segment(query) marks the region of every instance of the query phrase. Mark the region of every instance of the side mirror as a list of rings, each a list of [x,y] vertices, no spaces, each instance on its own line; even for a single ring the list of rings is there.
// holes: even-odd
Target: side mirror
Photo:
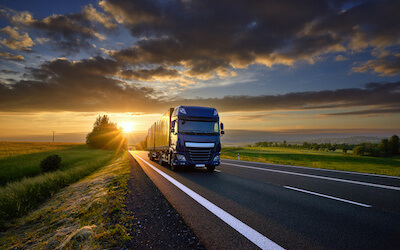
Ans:
[[[220,123],[220,126],[221,130],[224,130],[224,124],[222,123]]]
[[[221,132],[221,135],[225,134],[224,133],[223,129]]]

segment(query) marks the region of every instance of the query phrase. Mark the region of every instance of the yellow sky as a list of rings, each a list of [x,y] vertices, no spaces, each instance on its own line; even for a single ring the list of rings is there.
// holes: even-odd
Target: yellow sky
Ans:
[[[56,135],[65,134],[61,137],[63,141],[80,142],[84,142],[86,134],[92,130],[94,121],[98,115],[108,115],[111,121],[119,124],[122,126],[131,123],[134,125],[131,135],[136,133],[136,137],[143,137],[147,130],[162,114],[149,114],[93,112],[89,113],[81,112],[53,112],[31,113],[12,113],[2,112],[0,115],[0,140],[12,140],[16,138],[21,140],[35,136],[36,140],[50,140],[52,131],[56,131]],[[348,117],[319,115],[322,112],[310,111],[277,111],[273,112],[226,112],[220,113],[221,120],[224,124],[226,130],[251,130],[274,131],[279,132],[284,131],[319,130],[323,129],[342,130],[356,129],[366,130],[383,129],[396,131],[400,122],[400,116],[391,114],[377,116],[367,116],[363,115],[357,116],[357,119],[348,119]],[[143,138],[136,138],[132,140],[144,139]]]

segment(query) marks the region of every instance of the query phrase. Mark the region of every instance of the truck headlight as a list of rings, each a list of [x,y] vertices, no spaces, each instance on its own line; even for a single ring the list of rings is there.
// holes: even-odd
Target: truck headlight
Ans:
[[[218,155],[214,157],[213,161],[220,161],[220,155]]]
[[[177,153],[176,157],[178,161],[186,161],[186,159],[184,155],[178,154]]]

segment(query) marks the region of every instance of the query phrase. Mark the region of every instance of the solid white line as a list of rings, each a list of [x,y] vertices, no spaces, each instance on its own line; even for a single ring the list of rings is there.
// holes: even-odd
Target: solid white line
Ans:
[[[400,187],[389,186],[377,184],[363,182],[357,181],[348,180],[336,178],[327,177],[314,175],[291,172],[279,170],[267,169],[258,167],[254,167],[229,163],[224,163],[222,164],[235,166],[245,168],[260,170],[274,172],[286,174],[301,176],[313,178],[322,179],[340,182],[362,185],[380,188],[389,189],[393,190],[400,191]]]
[[[155,171],[192,198],[197,202],[207,209],[237,231],[249,240],[262,249],[284,249],[269,239],[250,227],[234,217],[220,208],[204,198],[187,187],[171,177],[162,171],[152,165],[139,156],[135,154],[133,155],[138,158]]]
[[[219,172],[220,174],[221,170],[216,170],[216,169],[213,171],[218,172]]]
[[[392,176],[379,174],[374,174],[366,173],[356,172],[341,170],[336,170],[319,168],[305,167],[301,166],[287,165],[270,163],[258,162],[246,161],[240,160],[242,161],[230,159],[222,159],[221,162],[225,161],[244,162],[251,164],[257,164],[268,165],[284,167],[295,168],[306,169],[311,170],[322,171],[340,173],[349,174],[362,175],[376,177],[387,178],[396,179],[400,179],[400,177],[396,176]]]
[[[352,201],[335,197],[326,195],[313,192],[305,190],[292,187],[288,186],[284,186],[285,188],[290,189],[297,191],[306,193],[310,194],[327,198],[344,202],[348,203],[365,207],[372,207],[371,205],[367,205],[365,204]]]

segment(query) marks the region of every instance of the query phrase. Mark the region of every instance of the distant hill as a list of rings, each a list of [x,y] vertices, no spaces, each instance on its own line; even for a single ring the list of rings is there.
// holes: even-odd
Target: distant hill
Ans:
[[[289,143],[302,143],[305,141],[311,143],[342,143],[357,144],[365,142],[379,142],[384,138],[389,138],[394,134],[400,134],[399,131],[395,131],[377,130],[372,132],[368,131],[359,131],[321,130],[317,131],[313,130],[296,130],[280,132],[264,131],[234,130],[226,130],[226,133],[221,138],[221,140],[224,145],[235,144],[241,145],[246,144],[250,144],[262,141],[272,141],[281,142],[285,140]]]

